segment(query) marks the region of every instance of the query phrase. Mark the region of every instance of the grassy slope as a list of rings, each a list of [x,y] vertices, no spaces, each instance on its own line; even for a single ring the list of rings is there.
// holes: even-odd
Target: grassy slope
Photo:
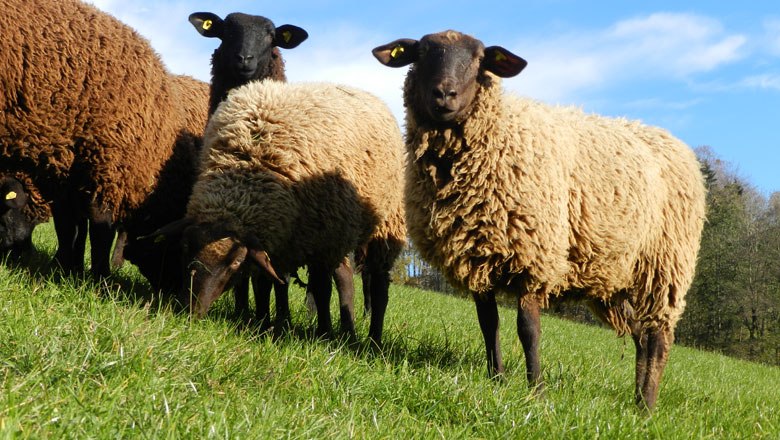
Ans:
[[[385,348],[381,353],[332,341],[312,340],[312,326],[303,307],[303,292],[295,287],[290,294],[295,329],[277,341],[240,330],[227,316],[232,305],[227,297],[219,301],[207,319],[195,322],[129,295],[148,292],[140,277],[129,268],[121,270],[113,287],[106,288],[75,280],[55,281],[51,275],[30,275],[25,270],[0,268],[0,437],[179,438],[184,437],[251,438],[412,438],[416,437],[471,438],[780,438],[780,369],[675,346],[663,382],[657,410],[651,418],[638,413],[632,404],[633,344],[606,331],[544,316],[542,358],[548,389],[544,402],[531,398],[524,379],[522,350],[515,334],[514,311],[501,309],[504,357],[507,367],[507,382],[498,384],[486,379],[484,355],[474,307],[469,301],[393,285],[385,332]],[[48,253],[53,248],[51,227],[47,224],[36,232],[36,242]],[[358,329],[361,342],[367,333],[367,320],[360,319]]]

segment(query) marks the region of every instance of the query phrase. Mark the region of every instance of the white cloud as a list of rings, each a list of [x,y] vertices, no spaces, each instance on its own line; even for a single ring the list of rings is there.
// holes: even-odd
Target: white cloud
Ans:
[[[321,81],[341,83],[365,90],[374,94],[386,102],[399,121],[403,121],[402,87],[407,68],[394,69],[383,66],[371,55],[371,50],[386,41],[363,30],[352,27],[343,26],[332,30],[320,29],[316,31],[320,38],[305,42],[295,49],[283,51],[288,79],[292,81]]]
[[[769,50],[773,55],[780,56],[780,18],[773,18],[765,20],[764,24],[764,28],[766,33],[766,42]]]
[[[768,90],[780,91],[780,74],[764,74],[760,75],[757,75],[746,78],[740,83],[741,86],[749,88],[754,88]]]
[[[709,18],[688,14],[657,13],[644,17],[623,20],[606,29],[587,32],[574,32],[551,39],[545,36],[520,41],[516,46],[524,48],[520,55],[529,60],[529,66],[523,76],[512,89],[548,101],[564,101],[573,97],[579,92],[595,88],[606,87],[627,81],[659,79],[682,80],[699,73],[708,72],[744,57],[743,49],[747,41],[745,35],[726,33],[719,22]]]

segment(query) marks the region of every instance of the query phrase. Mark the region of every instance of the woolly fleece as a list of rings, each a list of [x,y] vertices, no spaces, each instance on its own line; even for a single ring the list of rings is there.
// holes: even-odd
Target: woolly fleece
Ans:
[[[288,84],[272,80],[251,83],[233,90],[212,116],[206,129],[200,174],[188,207],[188,216],[199,222],[219,225],[243,239],[254,235],[264,250],[268,252],[278,273],[289,272],[303,265],[315,262],[334,269],[351,250],[371,239],[390,239],[403,244],[405,233],[402,192],[404,159],[402,138],[396,122],[386,105],[369,93],[343,86],[327,84]]]
[[[414,78],[412,66],[405,85],[408,166],[406,174],[406,209],[410,235],[423,257],[436,267],[457,287],[482,294],[493,289],[533,294],[545,306],[550,298],[574,290],[602,303],[606,320],[621,333],[628,332],[628,318],[652,327],[667,324],[673,327],[685,307],[684,296],[692,281],[705,213],[705,187],[694,152],[664,130],[621,119],[612,119],[586,114],[575,108],[553,107],[502,93],[500,78],[484,72],[471,112],[461,126],[442,130],[419,125],[409,97]],[[626,298],[633,308],[633,317],[621,305]]]
[[[74,0],[47,0],[32,2],[16,0],[0,0],[0,7],[9,26],[0,42],[0,64],[4,66],[0,82],[0,169],[25,171],[32,177],[46,200],[54,200],[69,190],[80,199],[72,209],[85,212],[90,204],[101,211],[110,213],[114,221],[121,221],[126,213],[140,206],[155,187],[158,173],[171,152],[183,126],[178,105],[182,98],[174,92],[161,61],[146,40],[129,27],[94,7]]]

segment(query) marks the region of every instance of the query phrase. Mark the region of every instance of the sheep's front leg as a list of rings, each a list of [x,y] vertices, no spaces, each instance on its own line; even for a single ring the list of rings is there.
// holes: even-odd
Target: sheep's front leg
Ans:
[[[495,297],[495,293],[491,291],[483,294],[472,293],[476,306],[479,323],[484,339],[487,357],[487,361],[488,375],[492,378],[497,378],[503,374],[504,369],[501,357],[499,331],[499,317],[497,305]]]
[[[657,399],[659,386],[668,358],[668,353],[674,339],[673,330],[665,325],[659,328],[643,329],[638,326],[632,329],[632,335],[636,348],[636,376],[635,403],[641,408],[648,410],[653,410]]]
[[[69,274],[82,273],[84,269],[84,256],[87,233],[87,226],[88,222],[86,218],[78,216],[69,198],[66,197],[61,200],[55,201],[52,206],[53,219],[58,242],[58,246],[54,258],[55,263],[64,271]]]
[[[115,235],[115,230],[110,220],[102,219],[90,221],[89,230],[91,258],[92,265],[91,269],[92,275],[97,278],[110,276],[111,270],[110,264],[111,254],[111,249]]]
[[[314,265],[309,265],[309,287],[313,295],[317,310],[317,328],[316,332],[317,336],[327,336],[331,334],[332,326],[330,312],[330,300],[332,291],[331,280],[331,271],[326,270],[322,267]]]
[[[277,331],[283,331],[291,326],[291,318],[289,306],[289,293],[290,275],[286,273],[283,277],[285,283],[273,282],[273,286],[275,299],[275,308],[276,312],[275,319],[275,324]]]
[[[517,331],[520,341],[523,346],[526,366],[526,374],[529,385],[539,394],[543,394],[544,388],[541,373],[539,351],[540,338],[541,334],[540,317],[540,308],[537,301],[527,297],[518,299]]]

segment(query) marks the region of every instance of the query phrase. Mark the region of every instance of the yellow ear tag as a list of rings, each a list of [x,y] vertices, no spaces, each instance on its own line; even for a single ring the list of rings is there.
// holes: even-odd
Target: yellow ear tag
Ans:
[[[17,193],[13,191],[11,191],[5,195],[5,200],[12,200],[16,198],[17,197]]]
[[[208,19],[202,22],[202,29],[204,30],[208,30],[212,27],[213,23],[212,20]]]
[[[154,243],[157,244],[162,242],[166,239],[164,235],[160,235],[155,238]]]
[[[497,52],[495,57],[495,61],[499,62],[507,60],[507,58],[503,53],[499,52]]]
[[[283,38],[286,43],[289,43],[292,37],[292,35],[290,31],[286,31],[282,33]]]
[[[405,51],[404,47],[399,45],[393,48],[390,54],[391,58],[396,58]]]

